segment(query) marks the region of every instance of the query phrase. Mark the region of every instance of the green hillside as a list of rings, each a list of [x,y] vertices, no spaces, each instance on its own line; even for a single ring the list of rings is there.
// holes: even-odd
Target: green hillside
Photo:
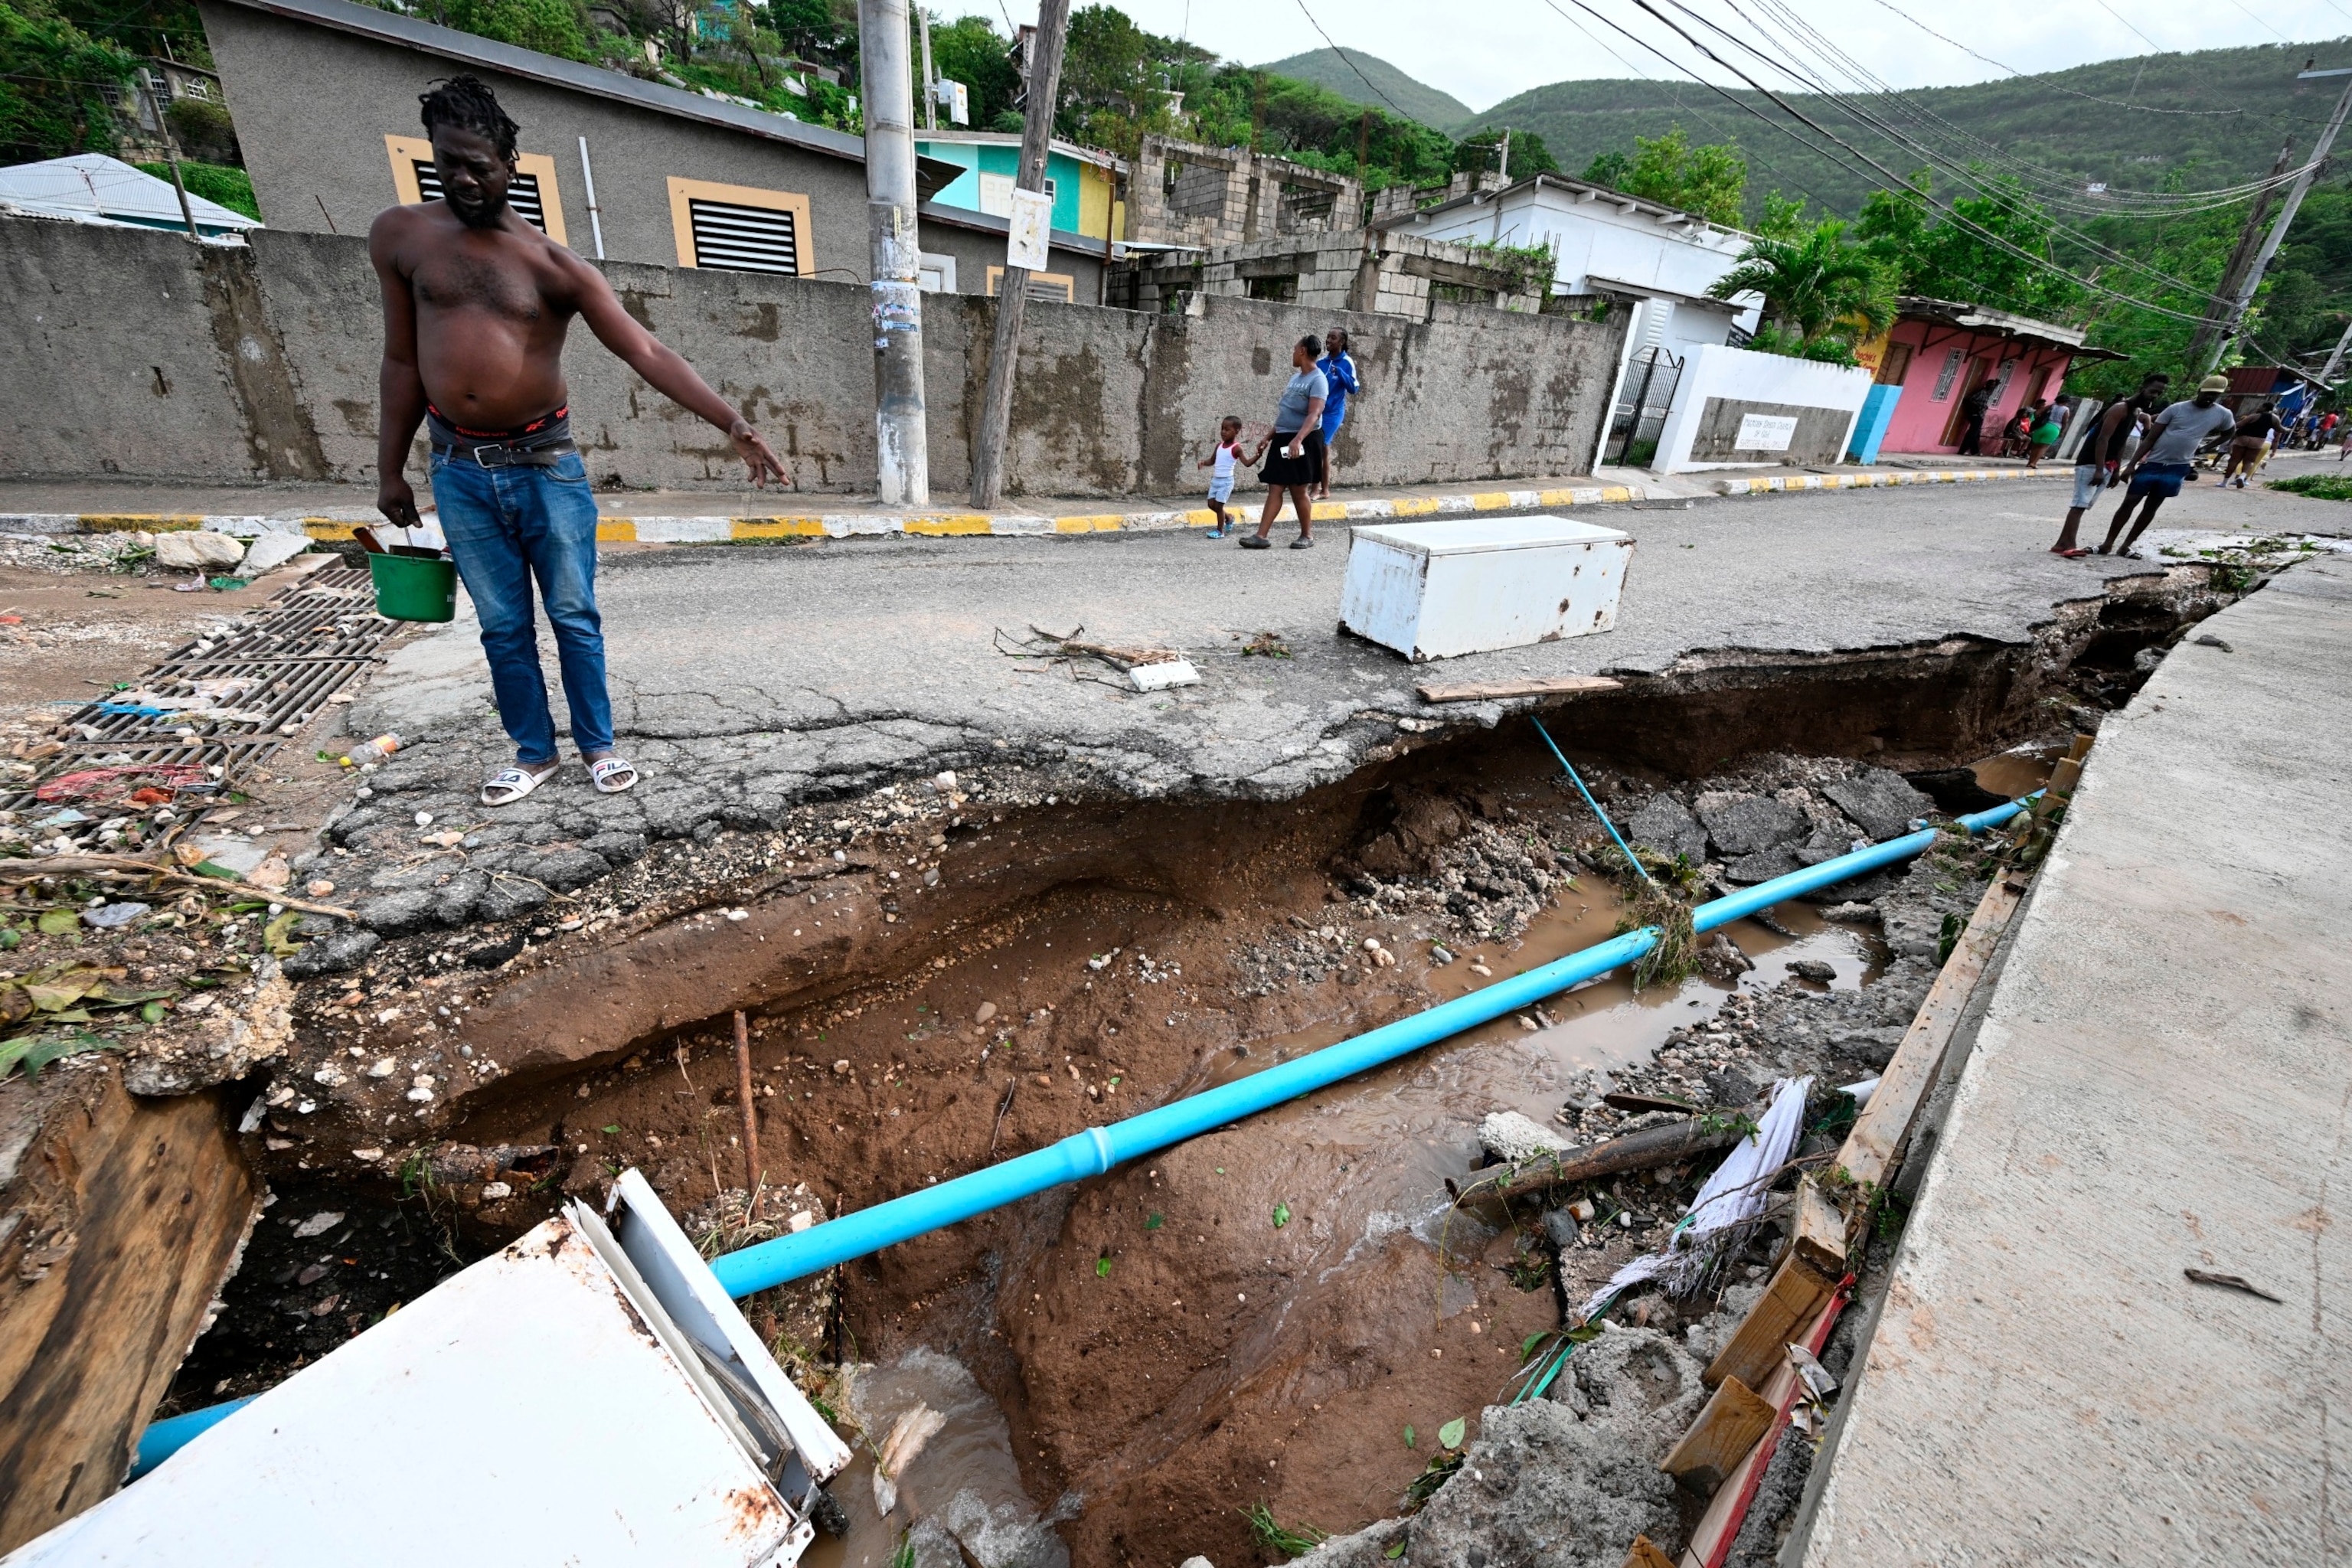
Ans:
[[[2295,81],[2296,72],[2315,54],[2321,65],[2352,64],[2352,40],[2146,56],[1962,87],[1909,89],[1899,110],[1917,114],[1931,130],[1906,127],[1906,134],[1965,157],[2010,159],[2052,172],[2032,184],[2106,183],[2116,189],[2210,188],[2263,175],[2288,133],[2306,151],[2343,87],[2340,80]],[[1517,96],[1472,118],[1460,131],[1508,127],[1539,134],[1564,169],[1580,171],[1598,153],[1632,151],[1635,136],[1655,136],[1680,123],[1694,142],[1736,141],[1749,163],[1748,201],[1752,215],[1768,190],[1811,194],[1821,207],[1853,214],[1874,184],[1768,126],[1711,89],[1690,82],[1592,79],[1554,83]],[[1828,98],[1787,94],[1798,110],[1900,174],[1925,162]],[[1738,97],[1783,124],[1789,117],[1759,93]],[[1898,110],[1873,103],[1868,111],[1882,118]]]
[[[1451,131],[1474,118],[1474,111],[1451,95],[1422,83],[1389,63],[1360,50],[1323,48],[1301,54],[1256,68],[1268,73],[1309,82],[1350,101],[1369,108],[1395,110],[1433,128]]]

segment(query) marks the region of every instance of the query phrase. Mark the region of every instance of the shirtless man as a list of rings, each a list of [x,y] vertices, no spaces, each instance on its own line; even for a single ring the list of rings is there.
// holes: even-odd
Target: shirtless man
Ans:
[[[625,312],[600,272],[532,226],[508,205],[519,130],[479,79],[461,74],[420,97],[445,199],[382,212],[370,228],[370,255],[381,281],[385,334],[380,374],[379,508],[394,525],[415,526],[419,512],[403,468],[420,421],[429,424],[432,486],[442,530],[478,613],[498,707],[518,760],[484,783],[482,803],[500,806],[526,796],[557,769],[554,727],[538,656],[532,595],[534,580],[554,635],[573,740],[602,794],[631,788],[638,773],[614,749],[601,626],[593,591],[597,513],[583,462],[571,437],[562,354],[573,315],[651,385],[725,432],[756,483],[786,477],[769,444],[682,360]]]

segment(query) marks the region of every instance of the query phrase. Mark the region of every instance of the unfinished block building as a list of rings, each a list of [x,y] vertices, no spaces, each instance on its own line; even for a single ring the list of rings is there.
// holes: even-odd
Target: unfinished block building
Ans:
[[[1364,223],[1364,191],[1360,181],[1242,148],[1216,148],[1147,135],[1134,163],[1129,189],[1128,239],[1131,242],[1209,248],[1284,237],[1359,229]]]
[[[1469,246],[1360,228],[1191,249],[1138,253],[1115,265],[1107,277],[1108,303],[1137,310],[1185,312],[1199,296],[1245,297],[1336,310],[1355,310],[1428,321],[1438,305],[1450,303],[1535,312],[1543,307],[1543,278],[1530,279],[1524,268],[1496,264],[1492,257]]]

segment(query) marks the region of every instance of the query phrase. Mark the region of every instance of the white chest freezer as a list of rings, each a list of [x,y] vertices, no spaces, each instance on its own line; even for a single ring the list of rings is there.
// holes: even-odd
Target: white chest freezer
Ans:
[[[1419,661],[1525,646],[1612,629],[1633,542],[1626,533],[1598,525],[1546,515],[1462,519],[1354,528],[1339,617],[1346,629]]]
[[[201,1568],[410,1568],[418,1564],[563,1564],[570,1568],[790,1568],[812,1542],[819,1485],[848,1464],[851,1451],[777,1366],[642,1176],[631,1170],[615,1185],[608,1221],[577,1202],[492,1257],[474,1264],[220,1421],[118,1494],[8,1555],[0,1568],[109,1568],[168,1563]]]

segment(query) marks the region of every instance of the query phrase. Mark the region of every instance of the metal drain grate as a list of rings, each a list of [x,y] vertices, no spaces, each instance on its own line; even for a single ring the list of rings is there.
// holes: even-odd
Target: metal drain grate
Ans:
[[[62,720],[51,737],[64,746],[28,781],[0,798],[0,819],[20,825],[37,848],[82,852],[152,846],[197,824],[223,793],[235,787],[373,662],[399,625],[375,614],[370,576],[365,571],[338,566],[319,571],[217,633],[194,638],[148,670],[131,688],[85,705]],[[89,790],[42,799],[37,792],[68,775],[103,769]]]

